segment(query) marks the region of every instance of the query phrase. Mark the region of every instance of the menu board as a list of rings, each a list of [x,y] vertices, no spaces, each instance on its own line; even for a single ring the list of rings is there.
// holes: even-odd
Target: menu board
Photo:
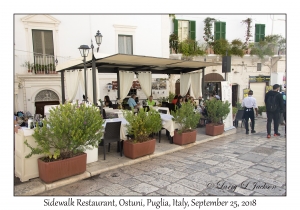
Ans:
[[[222,97],[222,101],[229,101],[229,103],[232,103],[232,85],[228,82],[230,81],[222,81],[221,83]],[[228,115],[224,121],[223,119],[224,126],[224,130],[226,131],[235,128],[233,125],[232,114],[232,106],[230,106],[230,111]]]

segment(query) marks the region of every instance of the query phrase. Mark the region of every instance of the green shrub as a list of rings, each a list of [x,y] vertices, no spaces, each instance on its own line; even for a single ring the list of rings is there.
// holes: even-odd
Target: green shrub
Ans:
[[[190,131],[191,130],[196,129],[198,122],[199,124],[200,117],[200,113],[196,112],[195,113],[195,108],[193,104],[189,103],[183,103],[181,107],[175,111],[171,111],[171,113],[173,116],[174,117],[173,120],[174,121],[179,124],[180,128],[179,126],[178,132],[179,134]]]
[[[266,106],[258,106],[258,114],[260,114],[261,116],[262,112],[266,112]]]
[[[237,114],[238,110],[238,108],[236,107],[232,107],[232,114],[235,114],[233,115]]]
[[[227,117],[230,111],[230,107],[231,105],[228,101],[224,102],[223,102],[220,100],[213,99],[211,100],[206,101],[206,107],[208,115],[209,120],[216,125],[221,124],[223,119],[224,120]]]
[[[104,122],[97,107],[93,106],[88,106],[84,104],[78,104],[65,103],[51,109],[49,118],[43,119],[43,127],[36,127],[33,135],[38,146],[34,148],[28,144],[27,139],[24,143],[31,149],[31,153],[26,156],[26,158],[30,157],[34,154],[45,154],[50,162],[56,159],[64,159],[69,158],[81,153],[87,149],[92,149],[93,147],[97,147],[101,140],[103,125]]]
[[[145,112],[144,109],[139,109],[139,111],[136,115],[133,111],[127,110],[124,111],[124,117],[128,122],[127,126],[126,124],[128,135],[133,135],[134,138],[131,141],[134,143],[138,143],[143,142],[149,140],[149,135],[153,133],[156,133],[160,131],[162,127],[162,124],[160,115],[157,111],[152,108],[150,108],[149,112]]]

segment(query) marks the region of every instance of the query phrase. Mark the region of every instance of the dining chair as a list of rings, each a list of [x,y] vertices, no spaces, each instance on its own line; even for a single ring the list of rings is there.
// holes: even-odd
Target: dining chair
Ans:
[[[234,121],[234,126],[237,127],[238,127],[238,122],[241,121],[243,122],[241,122],[241,126],[242,128],[245,121],[243,117],[244,113],[244,110],[238,110],[237,115],[236,113],[236,117]]]
[[[149,106],[143,106],[145,112],[148,112],[150,110]]]
[[[105,128],[104,132],[103,139],[101,139],[103,143],[103,146],[104,160],[106,159],[105,156],[105,148],[108,143],[108,152],[110,152],[110,143],[117,142],[119,150],[120,150],[120,156],[122,156],[122,148],[120,136],[121,121],[117,122],[107,122]]]

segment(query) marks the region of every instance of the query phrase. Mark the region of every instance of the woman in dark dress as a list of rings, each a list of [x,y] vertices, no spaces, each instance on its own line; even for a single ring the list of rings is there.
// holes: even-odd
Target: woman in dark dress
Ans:
[[[109,97],[107,94],[104,99],[104,105],[105,107],[114,108],[112,106],[112,102],[111,102]]]
[[[181,96],[179,96],[176,104],[177,108],[181,108],[181,106],[183,102],[183,97]]]

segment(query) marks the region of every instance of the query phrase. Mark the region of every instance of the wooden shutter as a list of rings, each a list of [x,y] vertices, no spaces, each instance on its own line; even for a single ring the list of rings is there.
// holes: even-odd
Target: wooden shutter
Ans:
[[[196,21],[189,21],[189,36],[191,40],[195,40],[196,38]]]
[[[215,22],[214,25],[214,40],[219,40],[221,37],[221,30],[220,32],[221,26],[221,22]]]
[[[178,20],[176,19],[172,20],[174,21],[174,34],[178,36]]]
[[[260,42],[258,41],[264,40],[265,34],[265,24],[255,24],[255,42]]]
[[[226,39],[226,22],[220,22],[220,30],[221,28],[220,33],[220,38],[222,39]]]

